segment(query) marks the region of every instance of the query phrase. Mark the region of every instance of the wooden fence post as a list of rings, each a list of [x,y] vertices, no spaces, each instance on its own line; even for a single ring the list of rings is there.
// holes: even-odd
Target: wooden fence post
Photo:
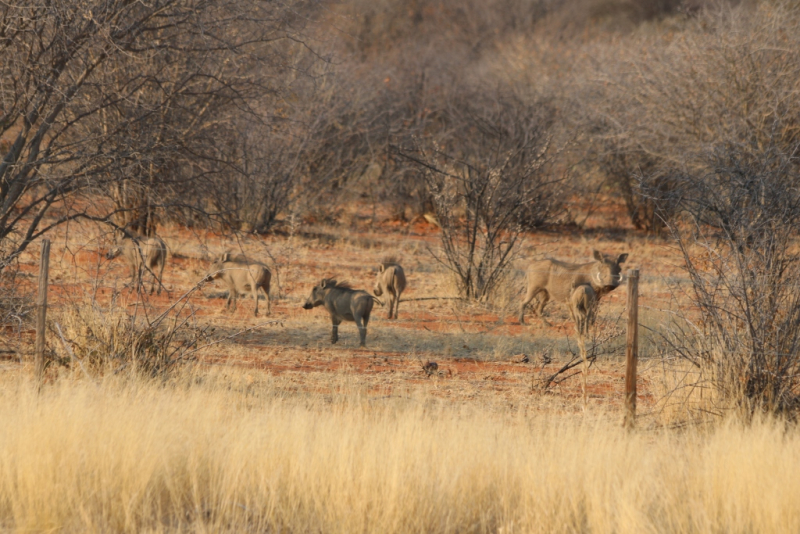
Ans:
[[[637,377],[638,342],[638,293],[639,269],[628,270],[628,284],[627,301],[628,315],[626,349],[625,403],[624,428],[633,429],[635,424],[636,401],[637,389],[636,385]]]
[[[37,388],[41,388],[43,382],[44,374],[45,327],[47,306],[47,295],[49,271],[50,240],[44,239],[42,245],[38,291],[38,295],[36,303],[36,329],[35,352],[35,377]]]

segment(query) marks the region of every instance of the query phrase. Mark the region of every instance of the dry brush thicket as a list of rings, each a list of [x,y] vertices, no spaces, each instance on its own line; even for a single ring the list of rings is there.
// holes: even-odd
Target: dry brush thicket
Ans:
[[[795,412],[799,400],[797,331],[799,322],[797,234],[800,132],[798,128],[800,64],[800,13],[789,4],[765,3],[701,15],[681,31],[657,37],[640,37],[642,53],[623,56],[618,74],[605,75],[596,100],[600,113],[596,114],[600,160],[624,195],[633,223],[644,228],[664,231],[680,248],[692,285],[687,298],[696,305],[700,315],[682,311],[669,325],[663,338],[666,352],[686,358],[699,368],[704,383],[715,390],[720,411],[736,407],[744,411]]]

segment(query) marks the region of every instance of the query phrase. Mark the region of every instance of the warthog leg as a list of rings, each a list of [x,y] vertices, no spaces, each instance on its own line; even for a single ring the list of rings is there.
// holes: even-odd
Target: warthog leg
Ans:
[[[519,323],[524,325],[524,319],[525,309],[531,302],[536,297],[538,302],[534,305],[533,314],[542,316],[542,310],[549,298],[547,291],[543,288],[531,287],[533,288],[528,288],[526,295],[521,304],[519,318]]]
[[[337,343],[338,339],[338,328],[341,321],[336,319],[332,318],[332,322],[331,343],[333,344]]]
[[[131,266],[131,279],[130,286],[133,291],[138,291],[138,284],[140,272],[139,268],[136,266]]]
[[[237,310],[238,304],[238,293],[235,287],[230,287],[228,294],[228,301],[227,299],[226,309],[233,311]]]
[[[537,296],[538,301],[538,305],[537,314],[543,318],[543,311],[545,306],[549,300],[549,295],[546,290],[542,290]]]
[[[162,290],[163,282],[162,283],[163,277],[163,273],[165,265],[165,261],[163,260],[162,260],[159,267],[158,284],[157,295],[161,295],[160,294]]]
[[[367,324],[369,320],[369,316],[363,317],[356,315],[354,318],[356,324],[358,328],[360,339],[360,346],[364,348],[365,344],[367,331]]]
[[[271,302],[269,292],[268,290],[268,286],[264,287],[263,285],[262,288],[264,291],[266,297],[267,303],[267,315],[271,315]]]

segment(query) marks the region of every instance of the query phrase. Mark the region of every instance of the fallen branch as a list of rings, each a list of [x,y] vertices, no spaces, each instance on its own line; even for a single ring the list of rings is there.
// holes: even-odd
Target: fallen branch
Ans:
[[[578,356],[574,356],[571,360],[550,376],[544,381],[542,388],[547,389],[552,384],[558,384],[571,377],[581,373],[574,373],[560,380],[556,380],[560,375],[568,371],[581,364],[582,364],[582,359]],[[587,356],[587,361],[591,366],[595,361],[597,356]]]

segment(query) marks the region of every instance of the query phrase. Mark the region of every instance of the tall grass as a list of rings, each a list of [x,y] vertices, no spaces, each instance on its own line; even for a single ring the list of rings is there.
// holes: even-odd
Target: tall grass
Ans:
[[[716,427],[680,432],[627,434],[602,418],[527,417],[434,403],[431,399],[371,399],[353,392],[339,399],[292,398],[266,386],[244,385],[234,379],[214,385],[212,380],[180,387],[111,381],[98,385],[61,381],[37,398],[28,385],[10,385],[0,390],[0,529],[75,532],[87,531],[339,532],[797,532],[800,528],[800,432],[769,420],[743,426],[730,422]]]

